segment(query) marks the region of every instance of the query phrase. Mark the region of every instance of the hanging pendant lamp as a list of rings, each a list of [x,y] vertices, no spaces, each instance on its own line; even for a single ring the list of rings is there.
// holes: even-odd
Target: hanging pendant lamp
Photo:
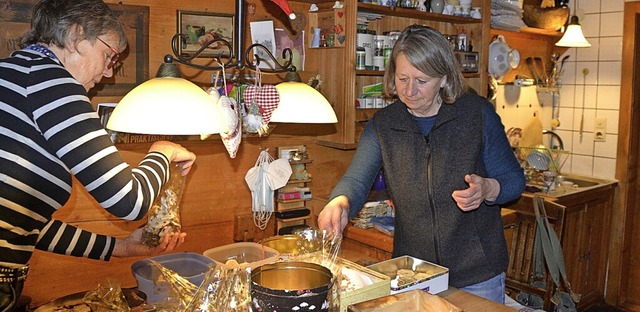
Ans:
[[[569,25],[567,27],[563,36],[555,45],[562,47],[575,47],[579,48],[586,47],[591,47],[591,44],[587,40],[584,35],[576,12],[576,4],[577,0],[574,0],[574,8]]]

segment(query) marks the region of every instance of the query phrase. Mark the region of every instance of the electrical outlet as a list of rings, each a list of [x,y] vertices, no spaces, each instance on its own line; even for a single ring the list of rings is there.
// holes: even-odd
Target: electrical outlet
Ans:
[[[594,141],[601,142],[605,142],[606,140],[606,117],[597,117],[595,118],[594,127]]]
[[[241,213],[234,216],[234,241],[239,242],[245,242],[254,241],[256,234],[257,229],[254,223],[252,213]]]

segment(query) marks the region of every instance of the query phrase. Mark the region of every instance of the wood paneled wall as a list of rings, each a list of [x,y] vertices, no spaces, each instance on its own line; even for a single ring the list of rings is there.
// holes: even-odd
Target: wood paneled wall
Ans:
[[[346,169],[353,155],[353,151],[343,151],[315,145],[315,135],[335,131],[332,125],[279,125],[268,138],[244,137],[237,158],[231,159],[219,138],[215,137],[206,141],[184,141],[180,143],[196,153],[198,157],[195,166],[188,176],[187,185],[181,206],[183,230],[188,233],[186,242],[178,250],[201,253],[206,249],[233,243],[233,220],[235,215],[250,213],[251,201],[250,192],[244,180],[245,174],[254,164],[261,149],[269,148],[274,156],[276,146],[307,145],[310,158],[314,160],[307,168],[313,179],[310,185],[314,198],[310,205],[317,213],[323,207],[332,188]],[[25,285],[24,294],[31,297],[33,307],[66,295],[92,289],[109,278],[119,281],[123,287],[136,286],[130,270],[130,265],[141,258],[112,259],[109,263],[36,251],[30,262],[31,270]],[[234,2],[230,0],[218,1],[204,1],[133,0],[120,2],[130,5],[144,5],[150,7],[149,44],[149,73],[154,74],[164,55],[171,53],[170,41],[176,30],[176,9],[228,13],[234,13]],[[79,185],[75,185],[70,201],[53,216],[85,229],[105,234],[123,237],[145,222],[127,222],[116,219],[103,210]],[[277,27],[287,27],[286,17],[273,2],[262,0],[252,0],[256,5],[256,16],[248,16],[248,20],[273,19]],[[130,144],[118,146],[126,160],[133,165],[140,161],[150,144]],[[211,72],[201,73],[182,67],[183,75],[200,84],[206,84],[210,79]],[[303,78],[314,75],[317,67],[312,56],[313,52],[308,49],[306,66]],[[119,101],[118,97],[98,97],[91,99],[94,103]],[[291,4],[297,12],[307,12],[308,4]],[[258,233],[257,238],[272,236],[273,232]],[[280,77],[268,77],[262,80],[278,80]]]

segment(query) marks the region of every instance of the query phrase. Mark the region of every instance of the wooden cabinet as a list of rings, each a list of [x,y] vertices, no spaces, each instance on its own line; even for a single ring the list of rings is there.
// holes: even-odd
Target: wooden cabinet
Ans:
[[[611,184],[594,191],[580,193],[573,196],[558,199],[557,203],[566,207],[566,213],[562,243],[568,278],[574,291],[583,297],[577,305],[578,310],[582,311],[597,304],[604,302],[604,298],[607,270],[607,259],[609,251],[609,234],[611,215],[614,200],[615,184]]]
[[[278,157],[283,158],[288,158],[293,172],[289,180],[286,185],[277,191],[276,198],[275,216],[276,224],[276,235],[281,235],[290,234],[293,229],[302,226],[306,226],[308,221],[312,216],[311,210],[307,207],[307,203],[312,199],[309,183],[313,180],[307,171],[307,166],[311,164],[312,160],[307,157],[306,146],[302,146],[286,147],[278,147]]]
[[[578,311],[583,311],[591,307],[604,302],[607,268],[607,257],[609,250],[609,230],[616,183],[612,182],[592,189],[557,198],[549,197],[545,199],[552,202],[548,208],[549,218],[561,240],[568,279],[573,291],[582,295],[581,299],[576,305]],[[552,308],[550,297],[553,293],[553,282],[547,278],[547,289],[537,289],[531,286],[533,279],[531,275],[533,263],[533,249],[532,245],[536,226],[531,194],[524,194],[520,200],[507,208],[512,209],[517,212],[517,218],[510,223],[505,222],[506,230],[510,252],[510,262],[507,274],[507,287],[514,298],[518,291],[525,291],[545,297],[545,310]]]
[[[366,3],[360,3],[355,0],[345,0],[344,4],[345,40],[343,47],[322,48],[317,51],[318,72],[323,79],[322,92],[332,105],[338,117],[335,133],[318,136],[317,143],[326,146],[342,149],[354,149],[357,145],[359,134],[367,120],[375,113],[375,109],[358,110],[355,104],[362,86],[382,81],[383,71],[363,71],[355,69],[356,59],[356,40],[358,12],[377,14],[382,18],[369,21],[367,28],[381,34],[386,31],[402,30],[407,26],[413,24],[424,24],[435,28],[444,34],[457,34],[464,27],[473,45],[473,50],[479,53],[479,73],[464,74],[470,86],[480,94],[486,95],[488,82],[487,69],[488,45],[490,38],[490,0],[473,0],[472,6],[481,7],[482,19],[477,19],[424,12],[401,8],[394,8]],[[332,7],[333,2],[317,4],[321,10]]]

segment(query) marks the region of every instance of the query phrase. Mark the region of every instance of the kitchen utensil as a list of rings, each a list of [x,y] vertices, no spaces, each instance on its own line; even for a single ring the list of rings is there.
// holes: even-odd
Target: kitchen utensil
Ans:
[[[541,79],[536,67],[534,63],[534,61],[532,57],[527,57],[526,62],[533,77],[536,82],[536,84],[541,84]]]
[[[505,39],[503,35],[498,35],[494,41],[490,44],[489,51],[489,71],[496,79],[501,80],[504,75],[512,69],[509,59],[510,53],[513,49],[508,46]],[[519,52],[518,54],[518,63],[519,61]]]
[[[558,175],[556,171],[547,170],[542,173],[542,179],[546,187],[546,191],[549,192],[553,190],[553,186],[555,183],[556,179]]]
[[[523,127],[522,136],[519,146],[528,147],[537,146],[542,144],[543,132],[542,134],[543,127],[542,122],[537,112],[530,119],[524,128]]]
[[[562,71],[564,67],[564,65],[567,60],[570,56],[571,55],[567,55],[565,56],[564,56],[560,62],[560,66],[559,70]]]
[[[509,52],[508,57],[509,64],[512,69],[514,69],[518,67],[520,62],[520,54],[518,50],[514,49]]]
[[[548,73],[546,70],[546,66],[543,60],[539,57],[534,57],[534,60],[538,69],[540,70],[541,74],[541,78],[545,86],[548,86],[549,78]]]
[[[527,163],[536,170],[545,171],[549,170],[550,160],[550,158],[542,152],[538,150],[534,150],[526,157]]]

